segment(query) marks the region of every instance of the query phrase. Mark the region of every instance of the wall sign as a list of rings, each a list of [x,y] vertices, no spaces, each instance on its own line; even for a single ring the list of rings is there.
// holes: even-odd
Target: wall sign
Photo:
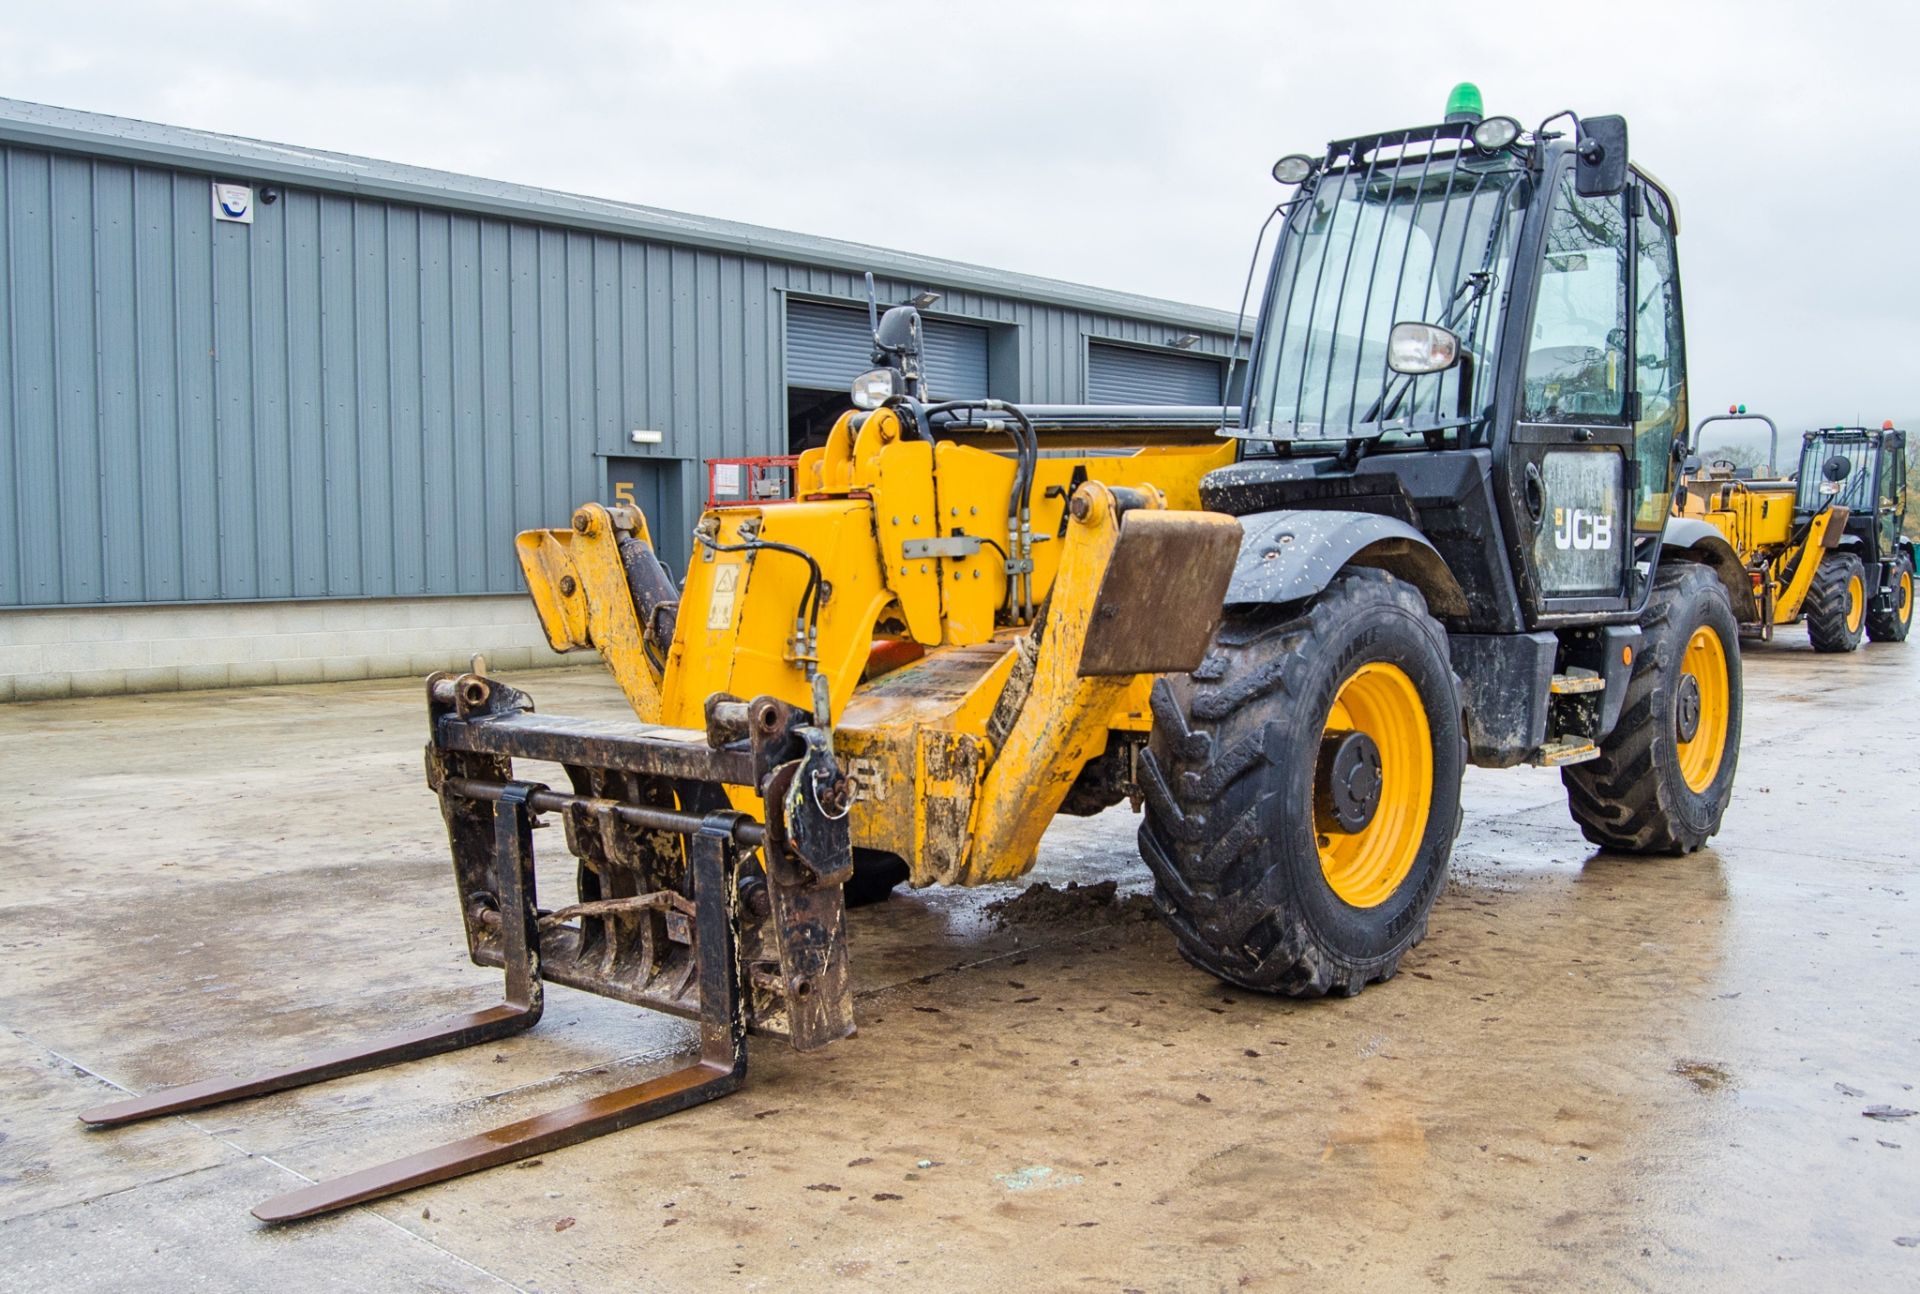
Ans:
[[[249,186],[224,183],[216,181],[211,186],[214,219],[249,224],[254,222],[254,192]]]

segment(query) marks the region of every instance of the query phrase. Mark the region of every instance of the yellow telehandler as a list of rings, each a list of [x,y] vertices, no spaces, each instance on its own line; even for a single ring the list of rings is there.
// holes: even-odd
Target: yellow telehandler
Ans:
[[[1887,422],[1881,428],[1831,427],[1805,431],[1794,473],[1779,468],[1779,431],[1770,418],[1733,405],[1727,414],[1704,418],[1696,428],[1674,497],[1674,537],[1685,535],[1732,574],[1735,568],[1752,584],[1751,614],[1742,619],[1742,633],[1768,641],[1776,626],[1805,622],[1815,652],[1853,652],[1867,636],[1876,641],[1904,642],[1913,619],[1914,546],[1902,535],[1906,514],[1906,433]],[[1764,426],[1768,435],[1765,460],[1742,437],[1721,435],[1708,444],[1707,430],[1726,432],[1743,423]]]
[[[638,510],[586,503],[563,528],[521,534],[518,555],[550,643],[601,654],[632,706],[636,723],[548,717],[508,683],[476,673],[429,678],[427,771],[449,828],[460,911],[472,960],[506,971],[502,1005],[253,1077],[189,1084],[86,1113],[102,1126],[253,1096],[506,1035],[533,1025],[548,981],[698,1021],[699,1059],[679,1072],[262,1203],[262,1219],[299,1218],[527,1156],[714,1099],[744,1081],[749,1030],[815,1049],[855,1028],[844,905],[901,883],[975,885],[1020,877],[1051,818],[1133,801],[1156,904],[1190,962],[1239,986],[1302,997],[1352,993],[1390,976],[1425,931],[1459,828],[1463,764],[1559,768],[1576,824],[1602,846],[1643,855],[1689,853],[1717,831],[1732,788],[1742,722],[1737,620],[1752,610],[1745,574],[1723,581],[1710,552],[1665,537],[1674,453],[1686,406],[1674,205],[1659,184],[1629,165],[1625,120],[1559,114],[1529,131],[1461,86],[1441,123],[1349,138],[1275,164],[1279,225],[1240,408],[1029,407],[929,392],[915,307],[869,308],[874,360],[824,444],[800,457],[795,500],[715,507],[700,518],[684,579],[668,575]],[[579,864],[577,897],[550,911],[535,899],[531,826],[557,819]],[[565,786],[524,781],[521,760],[564,765]]]

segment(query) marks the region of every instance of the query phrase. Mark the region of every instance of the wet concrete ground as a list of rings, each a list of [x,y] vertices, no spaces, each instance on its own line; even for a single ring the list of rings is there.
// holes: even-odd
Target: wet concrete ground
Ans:
[[[1401,976],[1352,1000],[1294,1004],[1233,991],[1184,965],[1157,924],[1106,919],[1000,929],[982,909],[1018,889],[909,893],[852,919],[862,1033],[813,1057],[757,1040],[744,1093],[662,1122],[313,1223],[267,1229],[247,1207],[307,1180],[425,1147],[671,1068],[691,1028],[558,988],[539,1029],[511,1041],[256,1102],[112,1132],[83,1132],[74,1114],[113,1096],[272,1060],[489,1001],[498,977],[464,961],[436,808],[420,777],[425,712],[415,684],[352,684],[0,706],[6,859],[0,889],[0,1288],[282,1290],[783,1290],[796,1287],[1015,1290],[1920,1288],[1920,1116],[1875,1120],[1869,1107],[1920,1108],[1919,750],[1920,644],[1817,659],[1795,632],[1747,656],[1747,733],[1735,803],[1715,848],[1682,860],[1616,859],[1585,848],[1550,772],[1471,772],[1453,882]],[[1125,808],[1051,831],[1036,876],[1146,887]],[[598,671],[520,679],[547,712],[619,714],[619,698]],[[568,892],[559,833],[540,833],[547,896]]]

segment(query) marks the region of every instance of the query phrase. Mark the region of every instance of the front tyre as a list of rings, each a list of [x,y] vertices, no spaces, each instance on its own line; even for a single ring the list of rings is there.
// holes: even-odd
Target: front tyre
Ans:
[[[1908,637],[1914,613],[1914,564],[1911,550],[1903,542],[1894,561],[1890,583],[1891,605],[1884,609],[1876,609],[1869,612],[1866,624],[1867,635],[1875,642],[1902,642]]]
[[[1561,769],[1571,813],[1588,840],[1607,849],[1638,854],[1684,854],[1700,848],[1719,829],[1731,792],[1740,744],[1743,699],[1738,630],[1726,590],[1711,568],[1681,560],[1661,564],[1641,620],[1643,639],[1631,669],[1621,713],[1613,731],[1601,741],[1599,758]]]
[[[1806,599],[1806,619],[1810,642],[1817,652],[1830,653],[1851,652],[1860,648],[1866,615],[1865,570],[1856,554],[1842,552],[1831,552],[1824,555],[1817,568]]]
[[[1381,570],[1344,570],[1307,606],[1230,611],[1199,670],[1154,684],[1154,730],[1140,763],[1146,809],[1139,845],[1156,881],[1155,901],[1188,961],[1236,985],[1298,997],[1353,993],[1394,973],[1404,953],[1425,934],[1428,914],[1443,885],[1458,825],[1463,754],[1459,703],[1445,635],[1417,589]]]

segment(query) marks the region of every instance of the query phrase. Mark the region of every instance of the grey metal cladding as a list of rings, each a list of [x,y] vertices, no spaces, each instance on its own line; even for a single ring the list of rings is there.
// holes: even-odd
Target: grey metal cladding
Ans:
[[[783,251],[853,246],[656,213],[487,182],[0,101],[0,607],[511,593],[523,587],[511,546],[516,530],[559,523],[606,488],[602,455],[629,454],[679,461],[684,516],[698,515],[701,459],[784,452],[786,303],[790,296],[864,307],[865,285],[855,268],[720,251],[723,234]],[[883,302],[939,290],[941,326],[994,325],[993,392],[1037,402],[1079,401],[1088,336],[1161,347],[1172,331],[1201,331],[1200,349],[1224,355],[1231,340],[1218,312],[1157,302],[1146,316],[1108,314],[1020,294],[1051,281],[1007,274],[1002,293],[977,289],[994,272],[876,251]],[[279,183],[250,226],[213,220],[210,181]],[[904,277],[888,265],[950,266],[956,279]],[[481,209],[504,193],[530,218],[513,219]],[[1072,300],[1149,301],[1076,287]],[[634,446],[635,428],[660,430],[663,444]],[[700,246],[672,243],[677,220]]]
[[[1047,302],[1091,314],[1121,316],[1231,335],[1235,316],[1230,312],[834,239],[304,147],[0,98],[0,143],[222,176],[235,182],[249,180],[341,192],[372,199],[426,205],[532,223],[552,224],[747,257],[885,276],[895,280]]]

